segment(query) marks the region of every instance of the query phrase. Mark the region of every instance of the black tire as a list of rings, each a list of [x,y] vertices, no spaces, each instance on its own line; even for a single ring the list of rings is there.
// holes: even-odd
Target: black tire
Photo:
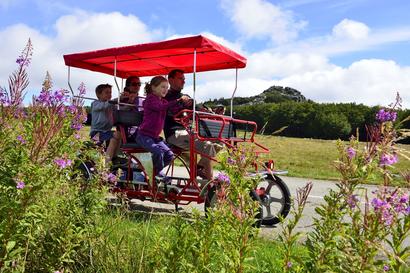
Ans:
[[[280,218],[285,218],[288,214],[290,210],[291,206],[291,197],[290,192],[287,186],[282,179],[275,175],[266,175],[263,180],[258,186],[258,192],[260,200],[263,213],[262,218],[261,224],[271,226],[276,224],[280,222]],[[265,192],[262,195],[261,192]],[[264,188],[265,190],[261,189]]]
[[[214,184],[213,186],[209,188],[206,194],[205,202],[204,203],[204,207],[205,215],[207,215],[207,212],[212,208],[215,206],[216,198],[216,187]]]
[[[260,197],[257,194],[255,190],[252,190],[250,193],[250,195],[254,201],[258,201],[260,205],[259,206],[257,213],[255,216],[255,227],[259,227],[258,228],[262,225],[263,215],[263,208],[261,204],[262,204]]]
[[[94,162],[90,161],[80,161],[78,162],[76,167],[83,179],[84,178],[86,180],[90,180],[95,172],[95,166]]]

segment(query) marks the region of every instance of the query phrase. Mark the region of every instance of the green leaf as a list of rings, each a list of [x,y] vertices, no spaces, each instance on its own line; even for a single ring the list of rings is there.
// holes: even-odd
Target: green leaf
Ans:
[[[8,252],[9,252],[15,247],[16,243],[15,241],[9,241],[8,243],[7,241],[6,250]]]

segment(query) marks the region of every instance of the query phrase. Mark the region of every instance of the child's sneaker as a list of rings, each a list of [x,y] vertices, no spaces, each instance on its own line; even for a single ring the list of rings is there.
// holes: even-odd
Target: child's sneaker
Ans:
[[[159,191],[163,192],[167,194],[169,189],[168,188],[171,184],[172,178],[170,177],[158,175],[154,177]]]
[[[158,174],[160,175],[155,176],[155,181],[156,179],[157,183],[161,183],[161,182],[168,185],[171,184],[172,178],[164,175]]]

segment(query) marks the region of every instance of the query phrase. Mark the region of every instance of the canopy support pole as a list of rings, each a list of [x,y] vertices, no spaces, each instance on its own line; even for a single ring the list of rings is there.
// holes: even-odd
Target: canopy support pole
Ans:
[[[194,51],[193,70],[193,115],[192,128],[196,127],[195,126],[195,122],[196,108],[196,72],[197,52],[195,47]]]
[[[237,88],[238,74],[238,68],[236,68],[235,71],[235,87],[231,98],[230,117],[233,118],[233,102],[234,96],[236,92]]]
[[[191,172],[190,177],[194,178],[195,179],[197,175],[197,168],[196,164],[197,160],[197,155],[195,145],[195,140],[197,136],[195,118],[196,120],[196,83],[196,56],[197,52],[195,47],[194,51],[193,68],[193,111],[192,122],[189,135],[190,137],[190,147],[189,151],[190,155],[190,160],[189,164]]]
[[[67,79],[68,83],[68,86],[73,96],[75,96],[74,93],[74,92],[71,85],[70,80],[71,76],[70,75],[70,66],[68,66],[68,81]]]
[[[120,108],[120,90],[119,85],[117,79],[117,59],[115,56],[114,65],[114,81],[116,85],[117,89],[117,110],[121,109]]]

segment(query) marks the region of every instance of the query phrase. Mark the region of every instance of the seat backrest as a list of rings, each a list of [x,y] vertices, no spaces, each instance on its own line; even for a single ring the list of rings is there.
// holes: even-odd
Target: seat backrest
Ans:
[[[198,131],[199,136],[206,138],[219,138],[219,134],[221,133],[220,137],[225,139],[229,139],[236,136],[235,128],[233,123],[220,120],[216,120],[203,118],[198,121],[199,126]],[[222,130],[222,126],[224,126],[223,128]]]
[[[138,126],[141,124],[143,117],[143,112],[136,111],[130,110],[123,110],[119,109],[121,110],[116,110],[113,112],[114,116],[114,125],[131,126]]]

